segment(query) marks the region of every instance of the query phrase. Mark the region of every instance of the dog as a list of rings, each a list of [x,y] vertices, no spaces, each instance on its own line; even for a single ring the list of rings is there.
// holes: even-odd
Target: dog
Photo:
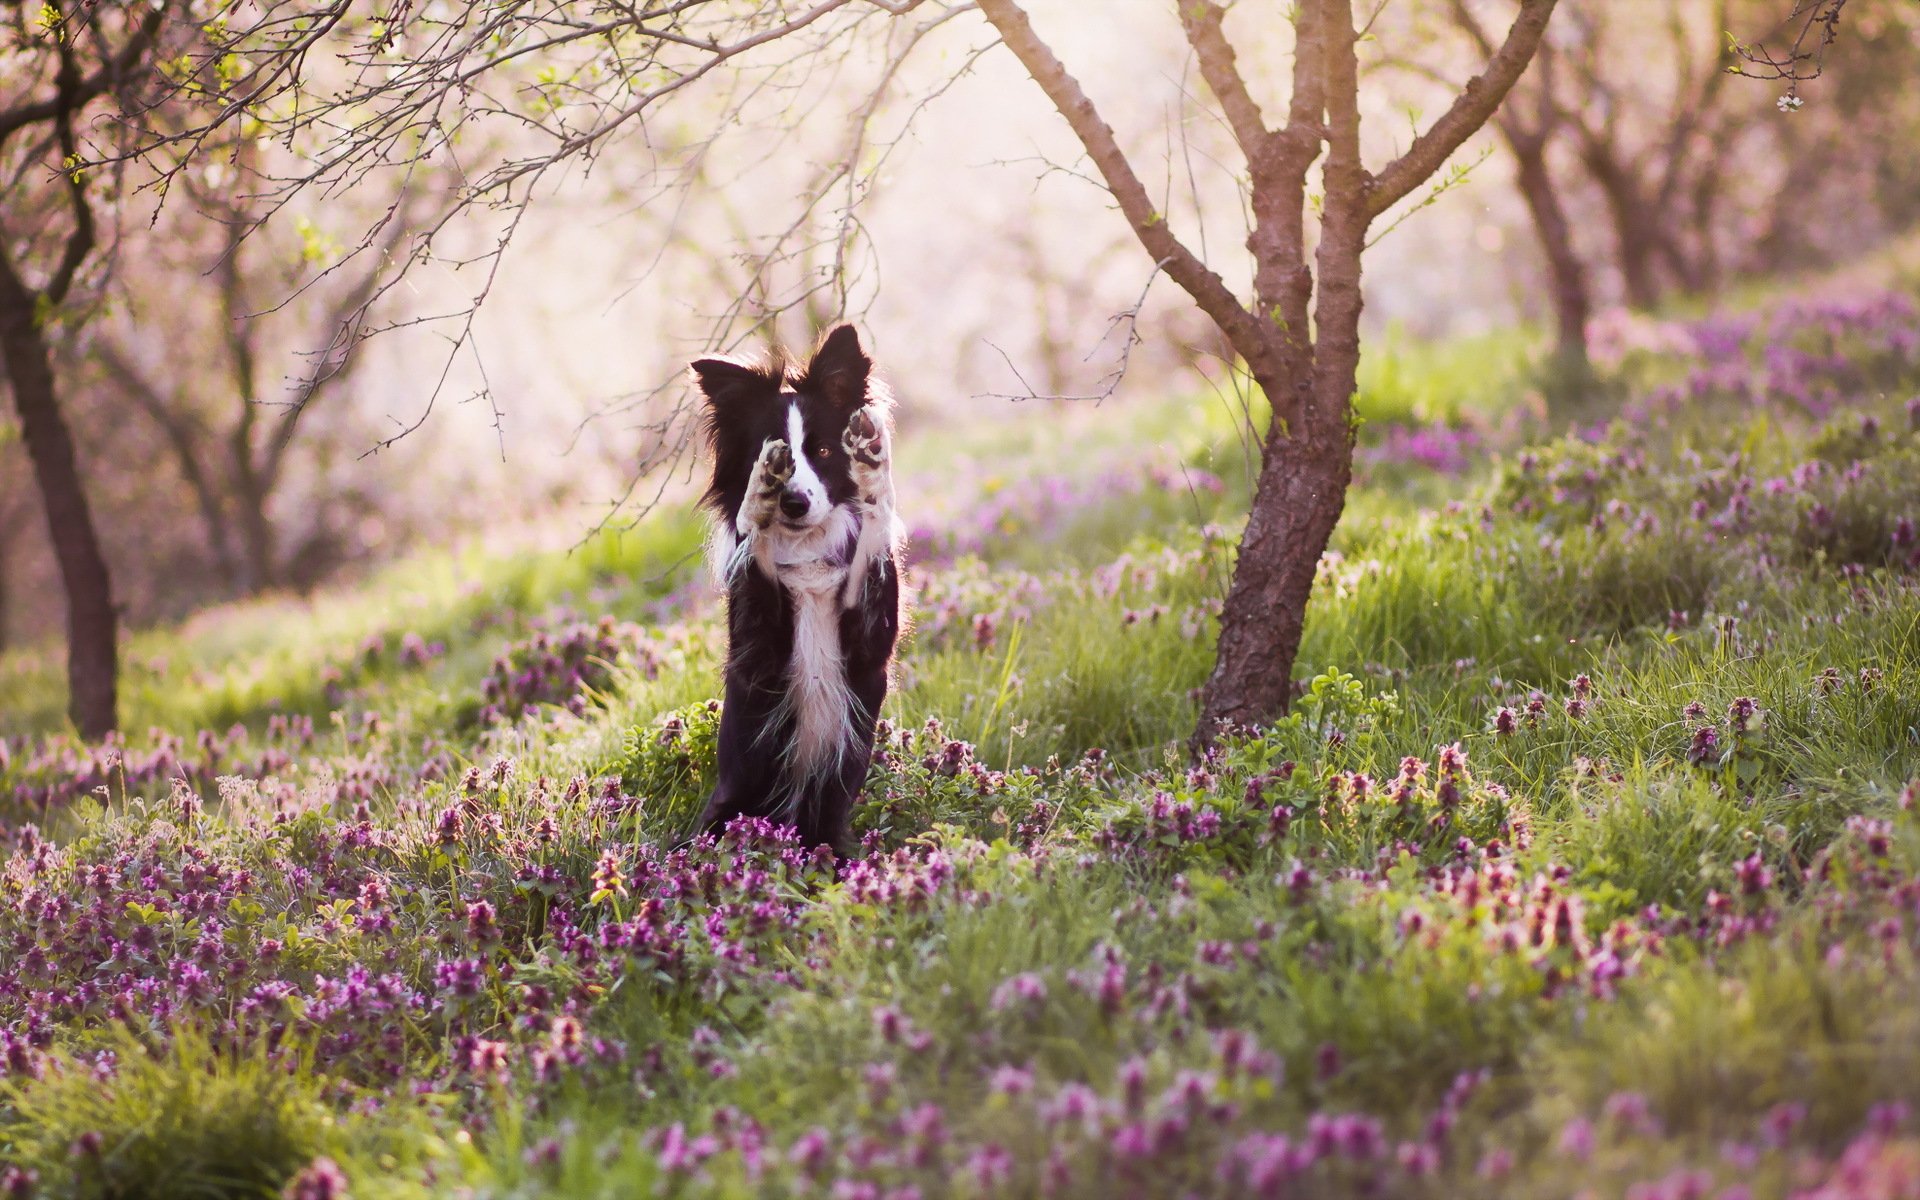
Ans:
[[[778,349],[759,363],[712,356],[691,362],[691,373],[705,400],[705,430],[713,476],[702,501],[714,517],[708,557],[727,596],[728,642],[715,788],[699,820],[702,831],[715,832],[737,817],[753,816],[796,827],[803,845],[850,853],[850,813],[865,780],[901,620],[902,526],[895,512],[891,468],[892,401],[851,325],[840,325],[827,334],[803,369],[795,369]]]

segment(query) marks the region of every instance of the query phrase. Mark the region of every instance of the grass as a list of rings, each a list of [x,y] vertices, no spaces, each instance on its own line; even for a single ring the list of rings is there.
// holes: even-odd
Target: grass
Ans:
[[[317,1159],[340,1160],[364,1176],[384,1167],[413,1166],[443,1150],[396,1112],[389,1126],[342,1116],[324,1099],[322,1081],[264,1043],[239,1042],[216,1048],[202,1034],[190,1029],[159,1048],[122,1034],[78,1060],[56,1065],[39,1083],[7,1085],[5,1123],[0,1126],[14,1169],[34,1172],[47,1194],[187,1200],[204,1197],[272,1195]]]

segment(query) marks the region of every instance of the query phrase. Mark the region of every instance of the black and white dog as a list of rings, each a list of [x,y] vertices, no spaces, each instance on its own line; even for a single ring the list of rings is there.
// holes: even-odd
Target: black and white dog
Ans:
[[[890,466],[891,402],[850,324],[831,330],[804,369],[791,368],[777,349],[766,363],[707,357],[690,365],[707,402],[707,434],[714,474],[703,501],[715,514],[710,559],[728,594],[728,650],[718,750],[718,782],[700,821],[709,832],[744,814],[796,826],[804,844],[849,851],[849,814],[866,776],[900,621],[900,523],[895,515]]]

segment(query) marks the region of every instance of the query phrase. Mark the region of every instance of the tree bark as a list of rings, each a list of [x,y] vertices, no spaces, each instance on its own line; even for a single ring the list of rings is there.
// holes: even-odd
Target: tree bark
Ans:
[[[1197,741],[1210,741],[1227,725],[1253,727],[1270,721],[1287,710],[1291,700],[1291,674],[1304,632],[1306,610],[1320,562],[1343,510],[1346,489],[1351,479],[1351,447],[1344,444],[1327,445],[1317,438],[1269,436],[1222,617],[1215,666],[1203,691]],[[1263,383],[1269,394],[1284,394],[1285,381]]]
[[[109,573],[78,468],[72,437],[59,404],[50,355],[41,326],[36,295],[25,285],[7,256],[0,252],[0,350],[21,424],[22,440],[32,461],[54,550],[67,596],[69,715],[82,737],[97,738],[116,729],[117,619]]]

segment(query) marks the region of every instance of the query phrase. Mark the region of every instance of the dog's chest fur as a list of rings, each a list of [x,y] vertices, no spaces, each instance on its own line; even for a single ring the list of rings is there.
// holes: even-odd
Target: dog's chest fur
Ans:
[[[841,593],[848,576],[848,563],[859,532],[859,518],[847,508],[837,508],[822,527],[799,536],[779,532],[765,538],[760,547],[787,596],[793,616],[793,645],[787,673],[788,691],[784,707],[794,726],[787,768],[797,781],[835,767],[854,745],[856,704],[848,686],[840,634]]]

